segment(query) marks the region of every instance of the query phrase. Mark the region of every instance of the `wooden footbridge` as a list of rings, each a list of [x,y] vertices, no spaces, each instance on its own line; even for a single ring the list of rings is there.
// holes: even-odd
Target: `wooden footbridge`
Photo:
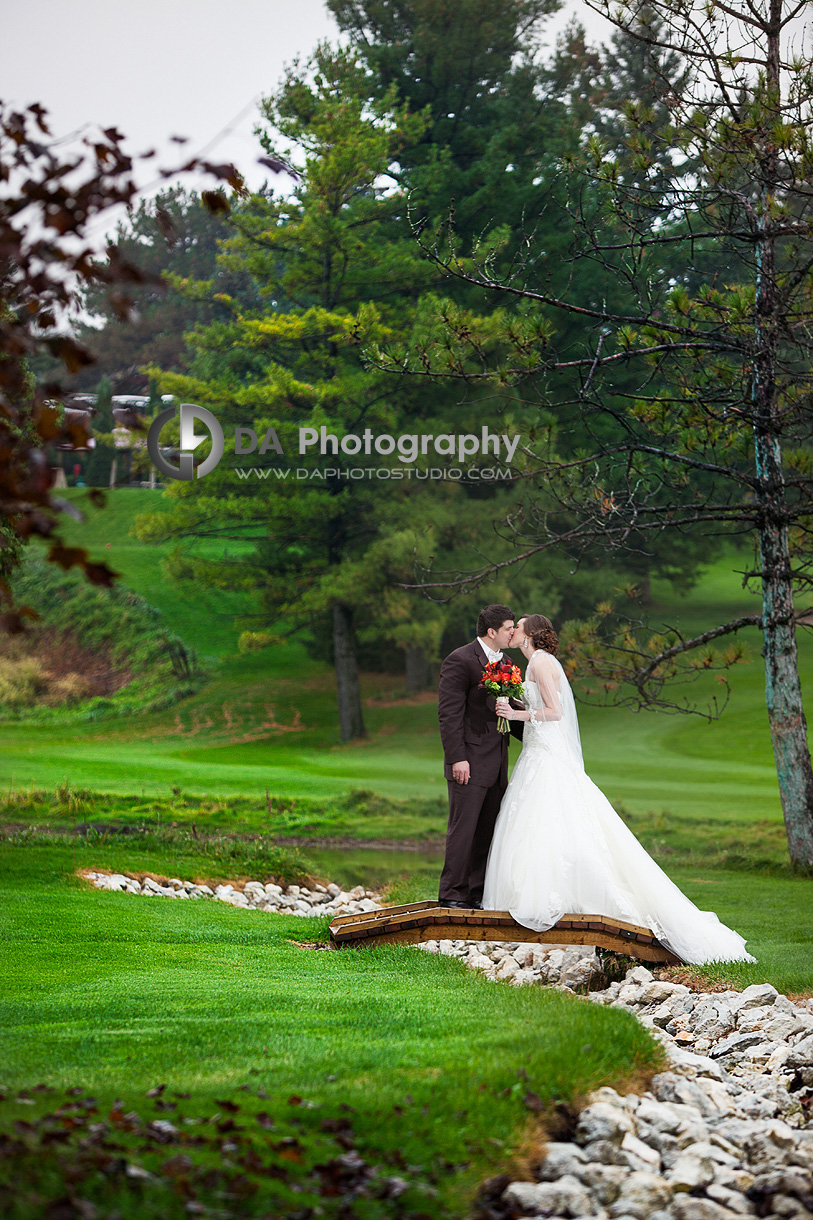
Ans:
[[[430,940],[469,940],[591,945],[644,961],[662,965],[681,964],[681,959],[661,944],[649,929],[601,915],[581,914],[566,914],[549,930],[537,932],[518,924],[508,911],[489,911],[443,907],[438,902],[420,902],[411,904],[388,906],[369,912],[335,917],[330,925],[331,946],[335,948],[375,946],[381,944],[415,944]]]

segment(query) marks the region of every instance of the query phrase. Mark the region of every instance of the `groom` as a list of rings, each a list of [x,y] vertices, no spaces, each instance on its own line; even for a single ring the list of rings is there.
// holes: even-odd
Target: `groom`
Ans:
[[[508,647],[515,629],[512,611],[504,605],[489,605],[480,612],[477,622],[477,639],[450,653],[441,666],[438,708],[445,771],[449,792],[449,816],[444,867],[440,878],[439,899],[442,906],[462,908],[481,907],[487,859],[500,804],[508,782],[508,735],[498,732],[494,697],[479,685],[486,663],[502,659],[502,650]],[[522,739],[523,722],[510,721],[511,733]]]

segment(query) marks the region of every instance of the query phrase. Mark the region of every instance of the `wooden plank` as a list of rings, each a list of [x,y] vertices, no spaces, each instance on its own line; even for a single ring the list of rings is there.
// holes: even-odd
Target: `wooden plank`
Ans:
[[[335,917],[330,926],[331,942],[335,945],[414,944],[429,940],[471,940],[533,943],[594,945],[653,963],[677,963],[680,959],[659,944],[650,929],[605,916],[590,914],[567,914],[551,929],[540,933],[517,924],[508,911],[487,911],[442,907],[436,902],[423,902],[382,908],[376,911]]]
[[[386,906],[374,911],[355,914],[338,915],[332,919],[331,926],[336,925],[338,926],[361,919],[378,920],[398,913],[417,910],[426,910],[440,907],[436,901],[425,901],[418,903]]]
[[[436,903],[422,903],[383,908],[378,911],[335,917],[330,926],[333,931],[346,927],[369,926],[377,930],[385,924],[390,929],[412,926],[411,921],[417,918],[423,927],[445,923],[458,927],[510,928],[518,933],[512,939],[520,939],[522,933],[529,933],[533,939],[543,935],[552,943],[556,942],[555,932],[571,931],[603,932],[625,938],[635,939],[638,943],[655,943],[655,938],[649,929],[607,917],[595,916],[567,915],[545,933],[538,933],[520,926],[506,910],[485,912],[467,909],[453,909],[441,907]]]

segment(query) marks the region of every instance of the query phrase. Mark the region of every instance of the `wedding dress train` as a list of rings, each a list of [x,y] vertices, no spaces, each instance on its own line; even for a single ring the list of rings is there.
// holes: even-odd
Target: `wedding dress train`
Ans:
[[[521,752],[503,799],[488,859],[482,907],[487,910],[508,910],[518,923],[535,931],[549,930],[565,913],[602,914],[649,928],[663,944],[688,963],[700,964],[713,961],[756,960],[746,952],[744,938],[721,922],[714,913],[698,909],[651,858],[584,770],[574,699],[564,669],[553,655],[538,649],[531,658],[524,683],[526,706],[533,715],[525,727]]]

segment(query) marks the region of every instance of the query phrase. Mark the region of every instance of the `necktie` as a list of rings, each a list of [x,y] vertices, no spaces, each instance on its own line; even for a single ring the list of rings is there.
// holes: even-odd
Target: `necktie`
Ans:
[[[491,663],[499,662],[503,657],[502,651],[496,652],[484,646],[488,661]]]

